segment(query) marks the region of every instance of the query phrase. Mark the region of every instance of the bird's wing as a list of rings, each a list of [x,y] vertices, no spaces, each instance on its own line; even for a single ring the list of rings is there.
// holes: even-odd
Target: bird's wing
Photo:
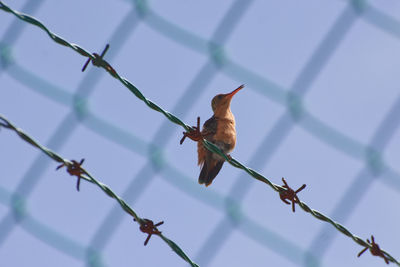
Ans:
[[[206,186],[210,185],[221,169],[224,162],[224,158],[216,158],[213,153],[204,147],[202,142],[198,142],[198,163],[202,168],[199,177],[198,182],[201,184],[205,184]],[[205,122],[203,126],[202,133],[205,135],[204,138],[218,146],[218,147],[224,151],[227,150],[226,146],[229,145],[215,139],[216,134],[218,125],[218,119],[213,116]]]
[[[217,128],[217,119],[213,116],[209,119],[203,124],[202,133],[205,134],[204,138],[209,141],[212,142],[214,141],[213,136],[215,135]],[[202,166],[204,163],[206,157],[209,153],[213,153],[206,149],[201,141],[199,141],[198,144],[198,165]]]
[[[206,121],[203,125],[202,133],[204,134],[208,134],[205,137],[205,139],[212,141],[212,136],[216,133],[218,124],[218,122],[215,116],[212,116],[211,118]]]

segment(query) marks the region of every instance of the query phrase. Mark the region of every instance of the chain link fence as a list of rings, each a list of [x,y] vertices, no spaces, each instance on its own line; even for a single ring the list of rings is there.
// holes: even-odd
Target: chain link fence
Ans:
[[[395,71],[399,28],[395,12],[397,4],[360,1],[333,1],[324,6],[314,1],[302,5],[290,3],[264,3],[257,1],[234,1],[222,4],[205,3],[192,6],[177,2],[171,6],[151,1],[96,3],[96,9],[74,3],[68,4],[77,13],[63,13],[63,6],[44,1],[20,1],[11,7],[37,17],[54,32],[87,47],[101,47],[105,42],[112,45],[104,58],[138,86],[144,94],[182,119],[194,122],[198,114],[205,120],[210,114],[209,102],[214,95],[244,82],[247,89],[235,98],[232,108],[238,123],[238,144],[233,156],[279,183],[283,175],[294,188],[306,182],[307,188],[299,197],[366,240],[372,234],[384,250],[396,253],[398,214],[389,211],[391,203],[397,203],[400,181],[396,166],[397,111],[399,105]],[[1,46],[2,112],[51,149],[75,159],[86,157],[85,163],[143,216],[166,222],[160,229],[179,243],[188,255],[201,266],[259,266],[269,264],[291,266],[329,266],[338,264],[368,266],[382,264],[382,259],[365,256],[357,258],[360,247],[334,229],[299,211],[294,214],[281,203],[277,195],[260,183],[254,183],[246,173],[226,165],[214,184],[206,190],[197,184],[196,152],[193,144],[178,145],[182,130],[137,102],[101,71],[90,66],[86,74],[81,75],[82,59],[61,46],[57,47],[41,32],[3,12],[1,16],[3,23]],[[144,236],[122,211],[83,182],[80,194],[75,193],[71,180],[57,172],[49,160],[2,130],[2,181],[0,199],[3,204],[0,223],[0,256],[7,264],[40,263],[43,258],[62,265],[124,266],[184,265],[164,244],[152,239],[147,247],[142,247]],[[39,253],[32,254],[31,246],[39,248]],[[377,44],[381,45],[373,50],[367,49]],[[16,253],[27,255],[18,259]]]

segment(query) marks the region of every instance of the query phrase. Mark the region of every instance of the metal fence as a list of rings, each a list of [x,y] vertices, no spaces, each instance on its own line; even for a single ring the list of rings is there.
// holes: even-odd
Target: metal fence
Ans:
[[[144,1],[132,1],[132,6],[110,37],[111,49],[104,58],[111,63],[128,39],[129,31],[133,31],[142,24],[188,49],[205,56],[206,60],[184,92],[170,108],[172,113],[182,117],[191,110],[215,77],[221,73],[235,80],[244,82],[252,90],[285,108],[249,158],[247,165],[256,170],[262,169],[281,148],[292,131],[299,126],[316,139],[339,151],[347,157],[355,159],[365,164],[347,187],[329,214],[332,219],[344,224],[376,180],[396,192],[400,189],[399,175],[383,158],[385,149],[397,131],[397,115],[398,101],[394,101],[386,116],[382,118],[368,144],[352,138],[344,131],[337,131],[338,126],[328,124],[311,112],[303,102],[306,95],[355,23],[362,20],[376,28],[397,38],[400,23],[368,2],[360,1],[346,2],[288,89],[273,82],[229,58],[225,50],[226,42],[245,17],[247,12],[255,3],[251,1],[235,1],[228,8],[209,40],[203,39],[160,16]],[[221,218],[215,221],[201,245],[188,251],[197,251],[194,257],[196,262],[203,266],[218,264],[217,256],[236,232],[244,234],[247,239],[255,241],[268,250],[296,265],[314,266],[321,265],[325,254],[332,248],[337,231],[330,225],[324,225],[312,237],[307,246],[277,233],[265,223],[255,219],[246,213],[245,200],[253,186],[265,187],[261,184],[254,185],[248,175],[243,173],[230,184],[231,188],[228,192],[210,191],[206,192],[199,190],[194,180],[182,172],[175,160],[168,158],[169,143],[177,132],[165,119],[154,132],[154,137],[150,140],[133,135],[118,124],[108,121],[92,110],[88,104],[90,97],[100,80],[103,72],[92,70],[85,76],[74,92],[54,84],[46,77],[41,77],[14,58],[12,52],[20,36],[29,29],[26,24],[14,20],[4,32],[1,44],[1,71],[16,80],[24,86],[60,105],[67,107],[68,111],[46,144],[54,151],[59,151],[80,125],[84,125],[93,132],[144,157],[146,161],[136,175],[121,194],[124,200],[135,205],[141,196],[151,185],[157,176],[163,176],[168,182],[194,199],[223,212]],[[1,199],[8,209],[0,223],[0,240],[5,248],[14,229],[20,227],[29,233],[66,254],[94,266],[106,264],[103,260],[106,247],[114,237],[124,217],[118,207],[111,208],[85,245],[69,237],[55,226],[40,221],[26,205],[36,186],[49,167],[49,160],[39,155],[13,189],[4,185],[1,191]],[[103,67],[116,77],[140,98],[141,92],[118,75],[111,66],[103,62]],[[42,1],[27,1],[21,10],[32,15],[42,5]],[[180,228],[183,235],[196,231],[184,222],[186,216],[182,216]],[[241,242],[236,248],[237,254],[246,251]],[[354,258],[358,252],[358,247],[346,239],[354,249]],[[143,98],[149,107],[157,109],[154,103]],[[304,182],[287,177],[289,184]],[[230,266],[234,257],[229,257],[225,262]],[[291,213],[281,221],[295,218]],[[43,118],[38,118],[36,124],[39,128]],[[308,184],[307,190],[315,190],[315,186]],[[317,195],[322,199],[325,193],[320,191]],[[339,225],[342,232],[351,234]],[[66,43],[80,51],[78,46]],[[142,259],[135,262],[146,265]],[[385,243],[376,240],[386,249]],[[168,117],[170,113],[160,110]],[[314,220],[309,216],[303,220]],[[149,255],[160,255],[155,251]],[[235,160],[232,165],[239,165]]]

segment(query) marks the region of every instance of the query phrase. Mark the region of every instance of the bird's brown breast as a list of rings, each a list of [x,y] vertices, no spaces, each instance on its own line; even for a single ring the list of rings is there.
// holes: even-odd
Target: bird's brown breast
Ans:
[[[222,118],[223,119],[218,119],[217,129],[216,133],[213,138],[214,139],[214,143],[222,149],[224,153],[228,153],[232,151],[235,146],[236,142],[236,135],[235,124],[234,120]],[[221,145],[217,144],[221,142]]]

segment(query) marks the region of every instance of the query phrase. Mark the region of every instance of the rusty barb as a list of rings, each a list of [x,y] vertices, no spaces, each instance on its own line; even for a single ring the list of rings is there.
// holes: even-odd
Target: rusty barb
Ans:
[[[68,173],[72,176],[76,176],[77,178],[77,183],[76,187],[78,192],[80,189],[80,181],[83,174],[85,174],[85,172],[82,168],[81,166],[83,163],[85,159],[81,159],[80,163],[74,160],[71,160],[72,164],[63,163],[56,168],[56,170],[57,170],[65,166],[66,166],[67,170]]]
[[[140,230],[144,233],[147,233],[148,235],[144,243],[144,245],[145,247],[153,234],[158,235],[162,234],[161,233],[157,228],[159,226],[163,224],[165,222],[163,221],[162,221],[156,224],[151,220],[150,219],[146,219],[144,218],[139,222],[140,226]],[[133,220],[136,221],[135,217]]]
[[[389,260],[384,253],[380,248],[378,244],[376,243],[375,242],[374,237],[372,234],[371,236],[372,244],[369,239],[367,239],[367,243],[371,245],[371,247],[366,247],[356,256],[359,257],[365,252],[365,251],[369,249],[372,255],[382,257],[386,263],[387,264],[389,264]]]
[[[200,117],[198,117],[197,120],[197,126],[192,126],[193,130],[189,130],[188,132],[183,132],[183,136],[181,140],[180,139],[180,144],[182,145],[186,137],[187,137],[193,140],[194,141],[199,141],[203,139],[203,136],[200,129]]]
[[[299,188],[295,191],[290,187],[288,185],[284,178],[282,176],[282,180],[284,184],[282,187],[287,189],[288,190],[279,193],[280,195],[280,199],[285,203],[289,205],[290,205],[290,202],[288,201],[291,201],[292,207],[292,211],[295,212],[295,203],[299,203],[300,201],[297,195],[297,193],[303,190],[306,186],[306,184],[304,184]]]

